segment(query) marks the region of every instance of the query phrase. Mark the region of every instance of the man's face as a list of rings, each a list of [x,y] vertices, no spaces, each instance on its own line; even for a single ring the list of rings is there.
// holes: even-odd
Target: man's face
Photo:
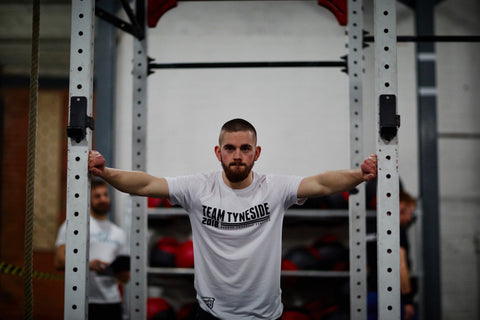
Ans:
[[[252,132],[248,131],[239,131],[237,132],[223,132],[222,135],[220,145],[215,147],[215,152],[219,161],[221,162],[223,169],[227,178],[230,182],[237,183],[246,179],[249,175],[254,165],[254,162],[258,159],[260,152],[260,147],[256,146],[255,138]]]
[[[110,200],[108,190],[109,189],[105,186],[97,186],[97,187],[91,190],[91,209],[95,214],[100,215],[106,215],[110,209]]]
[[[404,227],[408,226],[408,224],[412,221],[413,217],[413,214],[415,210],[415,206],[416,205],[403,202],[400,202],[400,225]]]

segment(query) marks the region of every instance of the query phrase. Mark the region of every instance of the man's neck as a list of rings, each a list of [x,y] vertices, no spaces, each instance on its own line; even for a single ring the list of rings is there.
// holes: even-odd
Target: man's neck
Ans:
[[[95,212],[91,211],[91,216],[98,220],[106,220],[108,215],[106,214],[96,214]]]
[[[246,188],[252,184],[253,180],[253,170],[248,176],[248,177],[243,180],[239,182],[231,182],[226,176],[225,172],[222,172],[222,178],[226,185],[232,189],[242,189]]]

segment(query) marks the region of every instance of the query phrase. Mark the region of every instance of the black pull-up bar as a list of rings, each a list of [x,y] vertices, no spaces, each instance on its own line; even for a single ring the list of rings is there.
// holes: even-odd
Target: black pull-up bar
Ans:
[[[254,68],[297,67],[347,67],[347,61],[280,61],[278,62],[228,62],[194,63],[149,63],[149,69],[189,69],[212,68]]]

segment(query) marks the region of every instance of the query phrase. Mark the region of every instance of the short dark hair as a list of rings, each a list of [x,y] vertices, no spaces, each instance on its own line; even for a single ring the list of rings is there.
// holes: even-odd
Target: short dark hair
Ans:
[[[403,190],[401,190],[399,196],[399,201],[410,205],[416,205],[416,201],[413,197],[412,195],[411,195],[407,192]]]
[[[103,180],[96,178],[92,178],[91,181],[91,190],[93,190],[99,187],[103,186],[108,187],[108,184]]]
[[[235,118],[226,122],[222,127],[220,133],[219,140],[219,144],[221,144],[221,140],[224,132],[233,132],[244,131],[248,131],[252,132],[254,136],[255,142],[257,141],[257,133],[255,127],[249,122],[243,119],[239,118]]]

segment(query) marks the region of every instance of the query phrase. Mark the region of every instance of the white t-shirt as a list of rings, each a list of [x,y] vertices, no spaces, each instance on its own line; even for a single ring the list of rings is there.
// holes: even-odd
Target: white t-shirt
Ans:
[[[128,248],[126,245],[126,237],[123,230],[108,220],[100,220],[90,217],[90,233],[89,260],[98,259],[105,262],[110,263],[119,255],[128,254]],[[93,271],[89,271],[88,294],[88,303],[94,303],[98,304],[105,303],[117,303],[121,302],[121,298],[117,281],[114,277],[105,275],[100,275]],[[57,235],[56,246],[65,245],[66,241],[66,220],[61,226]]]
[[[188,212],[191,223],[194,248],[195,274],[195,286],[200,306],[220,319],[275,319],[281,316],[283,309],[281,298],[280,279],[281,275],[282,225],[284,214],[287,208],[300,201],[296,197],[302,177],[279,175],[261,175],[254,173],[253,183],[246,188],[238,190],[229,188],[223,180],[221,171],[204,174],[167,178],[171,203],[180,205]]]

